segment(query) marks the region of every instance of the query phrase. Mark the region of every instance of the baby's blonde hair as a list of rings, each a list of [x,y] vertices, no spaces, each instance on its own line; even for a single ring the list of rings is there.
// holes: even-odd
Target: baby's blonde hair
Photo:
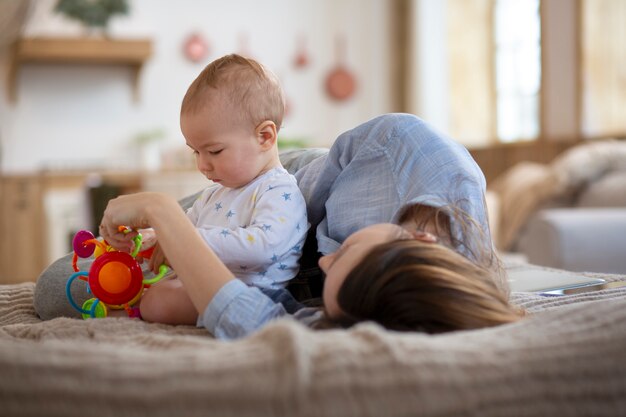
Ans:
[[[264,121],[268,120],[274,122],[278,131],[282,124],[285,106],[284,94],[277,78],[273,73],[255,60],[231,53],[208,64],[189,87],[182,101],[181,114],[195,113],[217,99],[231,111],[235,121],[254,128]]]

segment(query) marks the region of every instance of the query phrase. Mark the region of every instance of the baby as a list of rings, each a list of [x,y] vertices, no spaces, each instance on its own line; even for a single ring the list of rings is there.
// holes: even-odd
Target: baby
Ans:
[[[210,63],[191,84],[182,102],[180,121],[182,133],[195,156],[198,170],[213,182],[188,211],[187,215],[206,242],[235,275],[248,285],[268,290],[281,289],[298,273],[300,257],[308,228],[305,201],[299,189],[295,178],[282,167],[278,156],[277,137],[284,113],[284,95],[275,75],[254,60],[231,54]],[[195,324],[198,314],[179,279],[165,279],[145,293],[140,305],[142,317],[148,321],[172,324]],[[154,270],[165,260],[157,243],[149,267]],[[143,230],[145,241],[155,244],[155,235]]]

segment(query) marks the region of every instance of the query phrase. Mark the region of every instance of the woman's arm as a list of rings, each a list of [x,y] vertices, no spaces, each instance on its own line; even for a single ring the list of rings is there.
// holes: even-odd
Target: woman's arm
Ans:
[[[151,227],[155,230],[158,240],[172,267],[182,281],[196,309],[202,314],[215,295],[225,284],[234,279],[233,275],[207,245],[174,199],[163,194],[155,193],[140,193],[119,197],[109,202],[104,214],[100,230],[103,237],[114,247],[128,249],[134,233],[125,234],[117,229],[121,225],[136,229]]]

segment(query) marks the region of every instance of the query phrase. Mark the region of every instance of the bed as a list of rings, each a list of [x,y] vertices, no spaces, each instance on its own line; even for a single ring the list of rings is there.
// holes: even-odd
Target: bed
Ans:
[[[518,323],[487,329],[436,335],[389,332],[372,323],[363,323],[348,330],[313,331],[290,319],[278,320],[248,338],[233,342],[216,341],[202,328],[151,324],[135,319],[112,318],[83,320],[68,318],[40,321],[33,308],[34,283],[0,286],[0,416],[171,416],[175,415],[194,416],[408,416],[611,416],[626,415],[626,289],[614,289],[551,298],[530,293],[512,293],[513,301],[527,309],[530,315]],[[626,279],[622,276],[603,275],[609,281]]]

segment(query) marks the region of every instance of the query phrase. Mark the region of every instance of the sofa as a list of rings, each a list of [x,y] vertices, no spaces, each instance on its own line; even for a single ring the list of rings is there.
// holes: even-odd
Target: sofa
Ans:
[[[626,141],[606,140],[578,145],[564,152],[549,164],[525,162],[513,166],[489,186],[490,219],[495,229],[496,244],[501,251],[522,254],[529,263],[574,271],[591,271],[609,273],[626,273]]]

